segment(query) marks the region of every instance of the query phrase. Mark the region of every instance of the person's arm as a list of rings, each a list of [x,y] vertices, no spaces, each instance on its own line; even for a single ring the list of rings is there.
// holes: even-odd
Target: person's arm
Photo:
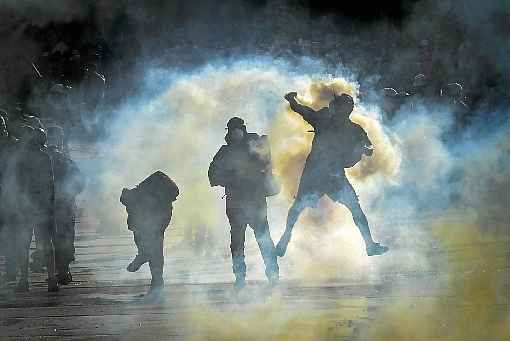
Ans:
[[[208,173],[208,177],[210,182],[211,187],[218,186],[225,187],[228,181],[229,172],[225,169],[225,161],[224,159],[226,151],[226,146],[222,146],[216,154],[213,159],[209,167]]]
[[[366,132],[361,128],[362,132],[362,137],[363,153],[368,156],[371,156],[373,153],[374,148],[372,143],[369,138]]]
[[[297,102],[296,98],[297,94],[296,92],[291,92],[287,94],[286,94],[284,98],[288,101],[292,110],[297,113],[301,115],[306,122],[313,126],[315,125],[316,119],[316,111],[311,108],[301,104]]]

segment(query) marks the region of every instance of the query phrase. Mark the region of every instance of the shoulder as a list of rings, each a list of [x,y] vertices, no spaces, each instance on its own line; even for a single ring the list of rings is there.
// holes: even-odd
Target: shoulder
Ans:
[[[263,135],[262,136],[256,133],[248,133],[247,135],[247,139],[250,141],[257,141],[261,139]]]
[[[226,152],[227,154],[230,149],[231,148],[227,145],[222,145],[219,149],[215,156],[216,157],[220,157],[220,156],[225,154]]]

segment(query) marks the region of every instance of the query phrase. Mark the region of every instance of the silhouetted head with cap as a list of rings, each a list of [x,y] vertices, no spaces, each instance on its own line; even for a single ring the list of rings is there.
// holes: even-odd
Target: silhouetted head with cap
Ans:
[[[225,141],[230,145],[237,144],[241,143],[245,138],[247,134],[247,131],[244,120],[238,117],[232,117],[227,123],[227,133],[225,137]]]
[[[339,96],[335,96],[333,100],[329,104],[329,111],[332,118],[337,116],[348,117],[352,112],[354,108],[354,99],[349,95],[344,93]]]

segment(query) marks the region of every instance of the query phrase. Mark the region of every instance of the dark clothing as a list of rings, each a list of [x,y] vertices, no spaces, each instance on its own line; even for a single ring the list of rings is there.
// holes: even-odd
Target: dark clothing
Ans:
[[[271,175],[271,169],[270,154],[259,149],[261,137],[256,134],[248,134],[243,142],[238,145],[223,145],[214,157],[209,169],[209,178],[211,186],[220,186],[225,187],[226,201],[227,208],[241,208],[255,205],[259,207],[265,204],[267,178]]]
[[[164,258],[163,249],[164,233],[171,220],[172,214],[172,204],[176,199],[179,194],[179,190],[174,181],[169,178],[166,174],[158,171],[147,178],[134,189],[130,190],[124,189],[120,199],[121,203],[125,205],[128,213],[127,227],[133,232],[135,243],[138,249],[138,257],[145,260],[149,261],[152,278],[151,286],[161,286],[163,283],[163,277]]]
[[[164,255],[163,253],[164,229],[161,231],[155,231],[145,232],[133,231],[134,241],[138,250],[138,256],[148,260],[153,284],[160,285],[163,281]]]
[[[3,206],[4,201],[8,199],[8,185],[7,181],[11,178],[8,173],[14,171],[14,166],[15,158],[17,155],[19,147],[18,141],[15,139],[10,137],[6,137],[5,139],[0,140],[0,208],[0,232],[6,223],[5,216],[8,212],[5,212],[6,207]]]
[[[301,212],[307,207],[315,207],[322,196],[327,194],[332,200],[344,204],[351,210],[354,222],[358,227],[367,246],[368,255],[382,254],[388,250],[373,241],[367,219],[359,203],[357,195],[346,177],[344,168],[351,167],[359,161],[361,157],[372,145],[367,135],[360,126],[350,121],[345,114],[330,114],[330,108],[323,108],[318,112],[299,104],[295,99],[289,101],[293,110],[302,115],[305,120],[314,127],[315,133],[312,145],[312,149],[306,161],[296,198],[288,213],[285,231],[277,246],[277,251],[280,256],[284,255],[291,237],[292,230]]]
[[[269,226],[266,213],[268,208],[264,206],[256,209],[236,208],[227,208],[226,212],[231,226],[231,242],[230,246],[231,250],[234,274],[238,277],[245,278],[246,274],[246,268],[244,251],[246,228],[248,224],[253,230],[266,268],[265,272],[267,277],[271,279],[278,276],[279,272],[279,268],[275,254],[275,247],[270,235]]]
[[[35,145],[23,143],[12,161],[4,179],[4,200],[2,200],[3,211],[8,222],[9,238],[15,243],[9,243],[8,260],[10,264],[17,263],[21,270],[21,280],[28,280],[28,254],[34,228],[40,229],[42,248],[45,255],[49,278],[54,278],[54,251],[53,242],[55,234],[54,207],[54,182],[52,164],[48,154]]]
[[[59,273],[64,273],[68,271],[69,265],[74,259],[75,249],[74,245],[76,208],[76,196],[83,190],[84,184],[81,173],[72,159],[67,155],[54,148],[49,148],[49,154],[51,158],[53,166],[55,181],[55,198],[56,241],[55,241],[57,269]]]
[[[328,114],[329,108],[323,108],[317,112],[305,106],[296,103],[291,104],[291,108],[302,116],[314,129],[315,134],[310,152],[305,163],[298,190],[295,200],[302,200],[309,203],[305,206],[315,206],[317,200],[325,194],[336,200],[341,192],[340,202],[351,201],[357,201],[356,195],[345,175],[344,169],[353,166],[361,157],[366,148],[372,145],[366,133],[359,125],[352,122],[347,117],[339,118],[333,114],[331,119]]]
[[[273,242],[270,235],[267,217],[267,205],[266,201],[267,191],[266,182],[271,171],[270,156],[267,152],[261,151],[257,148],[259,136],[255,134],[247,134],[240,144],[230,144],[222,146],[214,157],[209,169],[209,178],[211,186],[219,185],[225,187],[226,201],[226,213],[231,226],[231,249],[233,265],[233,271],[237,279],[244,279],[246,274],[246,265],[244,259],[245,230],[248,224],[253,229],[266,267],[266,275],[270,280],[278,278],[279,271]]]
[[[164,231],[170,222],[172,213],[172,202],[175,201],[179,194],[179,190],[176,184],[167,176],[161,172],[156,172],[141,183],[135,189],[123,191],[121,198],[121,203],[125,205],[128,213],[128,217],[127,224],[129,229],[133,231],[137,230],[150,231]]]

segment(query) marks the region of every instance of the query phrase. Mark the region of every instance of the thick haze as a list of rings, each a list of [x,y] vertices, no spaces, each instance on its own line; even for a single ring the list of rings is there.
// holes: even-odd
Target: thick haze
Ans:
[[[183,2],[153,1],[87,2],[48,1],[2,1],[0,29],[4,52],[0,57],[0,104],[9,105],[24,75],[32,75],[29,62],[49,45],[40,35],[50,27],[72,28],[77,36],[60,37],[78,45],[100,42],[107,47],[102,68],[109,81],[107,104],[100,113],[108,118],[105,133],[91,145],[98,157],[78,161],[89,177],[90,185],[83,198],[85,213],[98,219],[103,230],[118,234],[125,229],[125,211],[118,201],[122,187],[132,187],[156,169],[164,170],[177,182],[181,190],[166,240],[167,252],[174,252],[173,245],[188,235],[185,231],[206,228],[217,242],[211,246],[228,252],[228,229],[221,189],[210,189],[206,175],[210,160],[224,142],[225,124],[231,116],[244,117],[249,131],[269,134],[275,167],[284,187],[280,195],[268,200],[272,239],[279,238],[311,141],[310,129],[299,116],[291,112],[282,97],[289,91],[297,91],[299,100],[317,109],[327,105],[333,91],[353,94],[357,106],[350,119],[362,125],[375,145],[375,153],[347,172],[371,224],[376,239],[390,246],[390,253],[379,258],[366,258],[362,241],[347,209],[324,199],[316,210],[309,210],[300,218],[287,256],[279,261],[295,270],[284,274],[283,278],[318,283],[343,280],[382,283],[384,274],[434,271],[448,278],[433,284],[445,287],[454,305],[439,299],[388,302],[388,309],[377,313],[365,340],[508,340],[507,315],[489,327],[489,305],[505,301],[497,269],[503,265],[493,260],[499,249],[488,242],[464,256],[482,259],[469,280],[459,285],[457,275],[460,270],[445,251],[459,244],[507,240],[508,205],[510,201],[508,99],[509,50],[508,37],[510,1],[423,1],[409,4],[399,19],[380,17],[358,20],[322,9],[311,9],[303,2],[277,1],[253,2],[223,1],[219,4],[191,1]],[[192,324],[214,339],[261,339],[294,339],[294,323],[305,321],[317,331],[307,339],[329,334],[322,316],[315,314],[307,302],[294,311],[284,310],[277,299],[243,313],[254,322],[248,326],[232,318],[232,313],[201,309],[188,317]],[[476,119],[464,132],[452,138],[450,131],[454,119],[450,109],[432,101],[401,108],[392,120],[384,120],[378,97],[382,87],[410,88],[414,75],[427,72],[434,84],[462,81]],[[260,259],[249,259],[259,265],[249,279],[264,279]],[[270,311],[272,326],[266,329],[264,309]],[[446,315],[449,331],[434,316]],[[463,338],[465,325],[469,324],[472,338]],[[439,252],[439,264],[429,258],[431,252]],[[339,308],[338,314],[353,319],[358,318]],[[482,308],[475,311],[465,301]]]

